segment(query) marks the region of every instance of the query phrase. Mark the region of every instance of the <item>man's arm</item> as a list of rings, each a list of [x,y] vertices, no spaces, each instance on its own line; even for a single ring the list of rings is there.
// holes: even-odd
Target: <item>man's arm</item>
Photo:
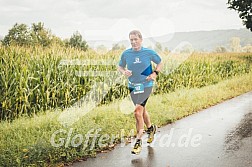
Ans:
[[[161,61],[158,65],[157,63],[156,69],[154,71],[160,72],[162,68],[162,64]]]
[[[132,75],[132,71],[126,69],[120,66],[118,66],[118,71],[119,71],[124,75],[128,77]]]
[[[159,65],[158,63],[155,69],[152,74],[151,74],[146,78],[148,81],[151,80],[155,80],[159,72],[160,72],[162,68],[162,64],[160,61]]]

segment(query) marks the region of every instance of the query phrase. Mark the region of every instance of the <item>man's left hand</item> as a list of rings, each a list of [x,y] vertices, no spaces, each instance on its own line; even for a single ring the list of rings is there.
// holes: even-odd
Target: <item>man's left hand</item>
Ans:
[[[146,79],[148,81],[152,80],[156,80],[157,75],[154,71],[153,73],[149,75]]]

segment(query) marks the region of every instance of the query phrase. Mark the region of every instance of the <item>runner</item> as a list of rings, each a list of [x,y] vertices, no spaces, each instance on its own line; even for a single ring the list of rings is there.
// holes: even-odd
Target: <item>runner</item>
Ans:
[[[151,93],[154,82],[161,69],[161,59],[159,55],[154,51],[148,48],[142,47],[142,35],[138,30],[134,30],[129,33],[129,37],[131,44],[132,48],[126,50],[122,53],[118,69],[121,73],[128,77],[128,85],[130,93],[131,98],[135,106],[134,114],[136,121],[136,127],[137,131],[136,142],[132,151],[132,154],[140,154],[142,147],[142,137],[144,130],[144,123],[148,129],[147,130],[148,135],[148,139],[147,143],[151,143],[154,139],[154,135],[156,132],[157,126],[151,124],[151,121],[149,115],[145,106],[149,97]],[[153,62],[157,65],[154,71],[152,68],[151,62]]]

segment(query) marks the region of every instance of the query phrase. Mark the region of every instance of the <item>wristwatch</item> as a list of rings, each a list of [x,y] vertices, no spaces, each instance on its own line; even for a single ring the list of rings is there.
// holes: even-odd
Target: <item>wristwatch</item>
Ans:
[[[159,71],[155,70],[154,71],[156,74],[157,76],[159,73]]]

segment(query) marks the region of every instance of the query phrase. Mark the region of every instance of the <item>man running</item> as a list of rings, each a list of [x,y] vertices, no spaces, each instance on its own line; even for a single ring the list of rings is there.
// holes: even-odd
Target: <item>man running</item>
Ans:
[[[154,139],[154,135],[156,132],[157,126],[151,124],[151,120],[146,108],[146,104],[149,97],[151,93],[154,82],[161,69],[161,59],[159,55],[154,51],[148,48],[142,47],[142,35],[138,30],[134,30],[129,33],[129,37],[132,48],[126,50],[122,53],[118,69],[121,73],[128,77],[128,86],[130,93],[131,98],[135,106],[134,114],[136,121],[136,127],[137,131],[136,142],[132,151],[132,154],[140,154],[142,147],[142,137],[144,130],[144,123],[148,129],[147,130],[148,138],[147,143],[151,143]],[[156,67],[153,71],[151,63],[152,62],[156,63]]]

